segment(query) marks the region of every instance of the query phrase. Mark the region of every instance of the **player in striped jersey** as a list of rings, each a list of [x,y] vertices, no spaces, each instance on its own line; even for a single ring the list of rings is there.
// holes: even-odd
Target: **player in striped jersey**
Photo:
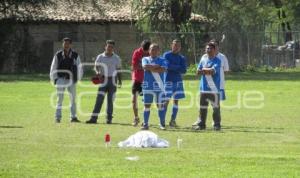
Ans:
[[[165,89],[164,85],[165,77],[165,73],[167,69],[167,61],[163,58],[159,57],[159,54],[160,50],[158,45],[154,43],[153,42],[150,46],[149,51],[150,56],[142,58],[142,66],[144,70],[144,78],[142,86],[143,91],[144,113],[144,121],[143,125],[142,130],[148,130],[149,126],[148,123],[150,115],[150,108],[153,101],[155,97],[155,99],[158,109],[158,113],[160,120],[160,129],[165,130],[165,109],[164,111]]]
[[[202,58],[198,66],[197,75],[201,75],[200,88],[200,104],[199,121],[198,125],[193,129],[198,130],[202,130],[206,129],[207,110],[209,102],[210,102],[213,108],[213,112],[214,128],[216,130],[221,130],[221,125],[220,102],[220,79],[221,63],[220,59],[216,57],[216,45],[211,42],[206,45],[206,50],[207,58]]]
[[[230,70],[228,60],[226,56],[223,53],[219,52],[219,42],[217,40],[213,39],[209,41],[213,43],[214,43],[216,47],[216,55],[221,61],[220,78],[220,100],[223,101],[226,99],[225,90],[225,74],[229,72]],[[193,123],[193,126],[197,126],[199,124],[200,120],[198,118],[197,121]],[[205,54],[200,58],[203,59],[208,58],[207,54]]]

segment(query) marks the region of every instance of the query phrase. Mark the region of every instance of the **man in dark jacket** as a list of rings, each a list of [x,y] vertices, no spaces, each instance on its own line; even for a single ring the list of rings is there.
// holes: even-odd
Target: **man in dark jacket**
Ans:
[[[71,115],[70,113],[71,122],[80,122],[76,115],[76,101],[75,103],[76,95],[76,82],[82,78],[83,73],[80,58],[78,54],[71,49],[72,44],[72,40],[69,38],[63,38],[63,49],[59,51],[55,54],[51,65],[50,74],[50,78],[54,83],[57,89],[57,97],[58,97],[56,109],[55,119],[56,123],[60,123],[62,115],[61,113],[64,94],[66,87],[70,96],[70,104]]]

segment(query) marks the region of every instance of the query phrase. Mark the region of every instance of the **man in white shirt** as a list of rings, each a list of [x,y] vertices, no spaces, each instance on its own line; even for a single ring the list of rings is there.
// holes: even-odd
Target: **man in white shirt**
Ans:
[[[116,89],[116,84],[118,84],[120,88],[122,84],[121,77],[121,61],[120,57],[116,54],[114,53],[115,43],[113,40],[107,40],[106,42],[105,51],[99,55],[98,55],[96,60],[95,63],[95,70],[97,75],[105,81],[99,85],[97,96],[92,115],[89,120],[86,121],[87,124],[96,124],[97,122],[98,116],[101,110],[105,95],[107,94],[107,106],[106,111],[107,115],[106,117],[106,121],[107,125],[112,123],[113,113],[113,105]],[[118,78],[118,83],[117,81]]]
[[[221,60],[221,64],[220,81],[220,87],[221,91],[220,96],[221,98],[219,99],[224,100],[226,99],[225,92],[225,74],[229,72],[230,70],[228,60],[227,58],[223,53],[219,52],[219,45],[218,41],[214,40],[211,40],[211,42],[213,42],[216,46],[217,52],[216,50],[217,55],[215,56]]]

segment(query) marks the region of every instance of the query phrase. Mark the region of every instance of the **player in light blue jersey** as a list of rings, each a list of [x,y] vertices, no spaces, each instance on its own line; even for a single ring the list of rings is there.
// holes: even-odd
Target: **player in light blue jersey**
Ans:
[[[228,60],[226,56],[220,52],[219,51],[219,42],[217,40],[213,39],[209,41],[213,43],[214,43],[216,47],[216,57],[220,59],[221,63],[220,76],[220,100],[222,101],[226,100],[225,89],[225,74],[226,74],[230,71],[229,66]],[[199,124],[200,120],[198,118],[197,121],[193,123],[193,126],[197,126]],[[203,59],[208,58],[208,56],[209,55],[205,54],[201,57],[201,60],[205,60]]]
[[[213,108],[213,112],[214,130],[220,131],[221,127],[221,123],[220,104],[220,81],[221,61],[216,56],[216,47],[214,43],[208,43],[206,46],[206,51],[208,58],[202,58],[198,66],[197,75],[201,75],[200,88],[200,107],[199,118],[200,122],[199,123],[194,129],[199,130],[204,130],[206,127],[207,110],[209,102],[210,102]]]
[[[169,102],[170,99],[173,98],[173,103],[171,119],[169,123],[170,128],[171,127],[176,127],[176,120],[178,109],[178,101],[181,99],[185,98],[182,76],[182,75],[186,73],[186,59],[180,52],[181,48],[181,44],[180,40],[176,39],[172,41],[172,42],[170,51],[164,53],[163,57],[167,60],[168,64],[168,71],[166,75],[166,81],[165,85],[166,93],[165,112],[167,112],[167,109]]]
[[[160,129],[165,130],[165,114],[163,105],[164,101],[165,91],[164,85],[165,77],[165,72],[167,69],[167,61],[159,56],[159,54],[160,50],[158,45],[154,43],[150,45],[149,52],[150,56],[142,58],[142,66],[144,70],[144,78],[142,86],[143,91],[144,113],[144,122],[142,128],[142,130],[147,130],[149,129],[149,125],[148,123],[150,115],[150,109],[152,102],[153,104],[154,97],[158,108],[158,113],[160,120]]]

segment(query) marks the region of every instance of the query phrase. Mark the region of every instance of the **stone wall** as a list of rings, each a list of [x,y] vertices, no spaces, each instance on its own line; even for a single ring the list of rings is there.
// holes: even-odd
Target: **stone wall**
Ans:
[[[139,36],[134,26],[129,23],[88,24],[62,23],[22,24],[7,23],[1,24],[0,31],[1,35],[0,40],[0,73],[7,73],[30,72],[48,72],[50,67],[53,56],[56,51],[60,49],[62,44],[61,39],[67,36],[73,39],[73,43],[74,49],[80,54],[82,62],[93,62],[98,54],[103,52],[106,39],[113,39],[116,43],[116,53],[122,58],[122,62],[125,66],[129,64],[133,50],[139,46],[140,41]]]

